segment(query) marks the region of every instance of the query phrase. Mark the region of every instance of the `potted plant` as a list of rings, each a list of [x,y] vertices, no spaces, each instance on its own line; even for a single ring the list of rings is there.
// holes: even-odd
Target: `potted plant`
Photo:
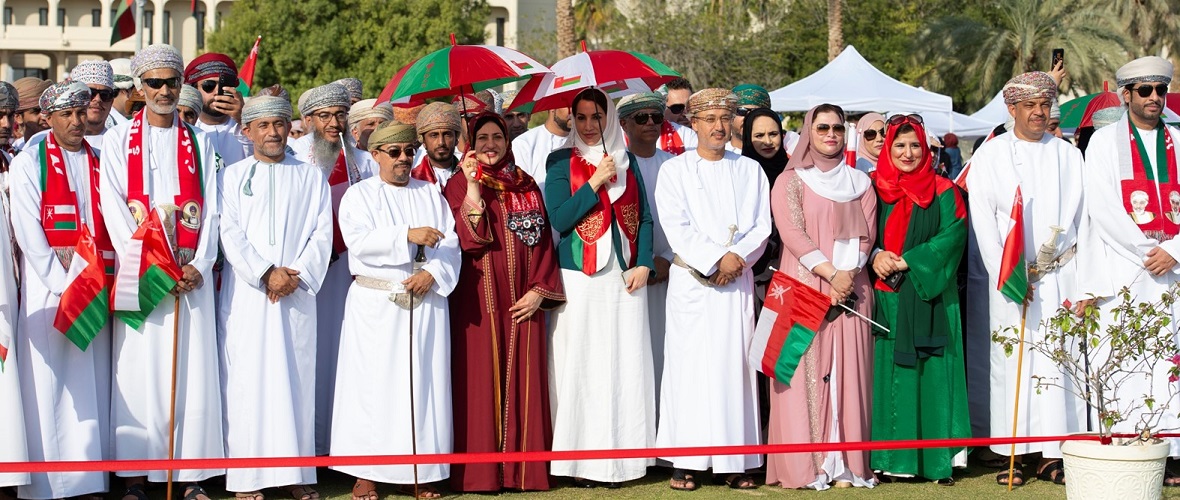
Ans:
[[[1161,428],[1161,424],[1174,425],[1177,412],[1174,406],[1180,374],[1180,363],[1171,316],[1172,306],[1180,295],[1180,286],[1172,286],[1155,301],[1136,302],[1128,288],[1124,288],[1100,310],[1095,304],[1086,305],[1079,315],[1068,301],[1041,324],[1047,333],[1039,338],[1025,337],[1024,348],[1055,360],[1061,371],[1050,376],[1033,375],[1033,390],[1039,393],[1042,388],[1056,387],[1069,392],[1086,402],[1090,415],[1096,418],[1096,430],[1099,440],[1069,440],[1062,444],[1068,498],[1092,498],[1129,500],[1135,498],[1159,499],[1170,444],[1158,438],[1158,434],[1172,429]],[[993,341],[1002,345],[1010,357],[1019,346],[1019,331],[1013,326],[993,333]],[[1114,436],[1113,428],[1133,419],[1133,431],[1120,425],[1125,435]],[[1101,321],[1101,314],[1109,315],[1109,320]]]

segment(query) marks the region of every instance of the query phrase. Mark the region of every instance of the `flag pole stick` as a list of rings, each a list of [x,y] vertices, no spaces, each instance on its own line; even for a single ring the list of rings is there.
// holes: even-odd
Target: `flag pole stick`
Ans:
[[[416,415],[414,387],[414,368],[413,364],[414,356],[413,325],[413,313],[415,306],[415,295],[411,290],[410,294],[409,323],[409,342],[408,346],[409,366],[408,370],[409,374],[410,425],[411,429],[412,455],[417,456],[416,437]],[[419,499],[419,475],[417,461],[413,465],[414,487],[414,498]],[[421,255],[423,247],[419,245],[418,250]]]
[[[173,461],[175,450],[175,428],[176,410],[178,349],[179,329],[180,303],[180,295],[176,295],[174,299],[174,328],[172,352],[172,362],[171,385],[170,403],[169,424],[168,459]],[[173,469],[169,468],[167,474],[166,498],[170,500],[174,497],[172,495],[173,481]]]
[[[1022,375],[1025,333],[1028,305],[1027,299],[1022,306],[1021,323],[1019,335],[1016,381],[1012,432],[1014,439],[1018,431],[1018,419],[1019,411],[1020,393],[1022,382]],[[1015,449],[1016,445],[1014,441],[1010,448],[1010,461],[1008,471],[1008,491],[1012,491],[1015,466]]]
[[[836,304],[841,307],[850,313],[860,318],[878,328],[882,330],[886,333],[890,333],[890,330],[879,323],[875,321],[842,303]]]

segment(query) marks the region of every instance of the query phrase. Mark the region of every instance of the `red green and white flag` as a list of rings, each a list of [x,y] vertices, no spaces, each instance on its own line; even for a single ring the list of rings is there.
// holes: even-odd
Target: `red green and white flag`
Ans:
[[[831,304],[831,298],[795,278],[776,270],[768,287],[763,309],[758,319],[747,361],[758,370],[784,384],[788,385],[804,353],[817,333]]]
[[[9,348],[8,346],[12,344],[12,338],[10,333],[6,332],[0,332],[0,372],[4,372],[4,366],[8,356]]]
[[[112,24],[112,31],[110,44],[113,45],[122,40],[135,35],[136,31],[136,24],[134,16],[135,7],[134,0],[117,0],[118,6],[114,21]]]
[[[182,276],[182,272],[173,255],[162,225],[157,209],[148,210],[148,218],[143,221],[132,237],[120,261],[120,266],[115,278],[113,298],[114,315],[133,328],[139,329],[146,319],[175,286]]]
[[[1004,243],[997,289],[1005,296],[1018,303],[1023,303],[1027,295],[1028,285],[1027,268],[1025,262],[1024,248],[1023,211],[1023,202],[1020,187],[1017,186],[1012,206],[1011,215],[1012,224]]]
[[[253,84],[260,43],[262,36],[258,35],[247,58],[240,67],[239,73],[239,84],[237,88],[240,93],[244,96],[249,96],[250,89]]]
[[[61,297],[54,320],[54,327],[84,352],[97,335],[106,325],[109,314],[109,288],[106,280],[105,267],[98,255],[96,245],[88,227],[83,225],[67,274],[68,284]]]

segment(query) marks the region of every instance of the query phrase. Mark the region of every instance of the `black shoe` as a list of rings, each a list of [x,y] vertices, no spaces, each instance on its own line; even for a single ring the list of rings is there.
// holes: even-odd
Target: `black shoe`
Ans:
[[[598,487],[599,483],[595,481],[581,478],[574,478],[572,485],[577,488],[584,488],[589,489]]]
[[[619,489],[623,486],[621,482],[609,482],[607,483],[603,483],[603,487],[610,489]]]

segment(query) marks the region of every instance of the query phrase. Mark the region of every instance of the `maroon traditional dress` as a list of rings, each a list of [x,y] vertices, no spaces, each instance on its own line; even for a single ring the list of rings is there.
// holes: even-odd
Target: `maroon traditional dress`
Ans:
[[[551,448],[552,434],[549,397],[545,314],[539,310],[523,323],[515,324],[509,309],[530,289],[545,297],[541,307],[549,310],[565,300],[551,231],[538,187],[529,175],[513,165],[511,153],[497,166],[483,165],[481,196],[485,206],[481,217],[468,217],[473,208],[466,199],[467,179],[458,174],[449,180],[443,193],[455,215],[456,228],[462,251],[462,266],[457,287],[450,297],[454,425],[454,452],[545,451]],[[463,492],[498,491],[502,489],[547,490],[550,486],[547,462],[512,463],[456,464],[451,468],[451,487]]]

